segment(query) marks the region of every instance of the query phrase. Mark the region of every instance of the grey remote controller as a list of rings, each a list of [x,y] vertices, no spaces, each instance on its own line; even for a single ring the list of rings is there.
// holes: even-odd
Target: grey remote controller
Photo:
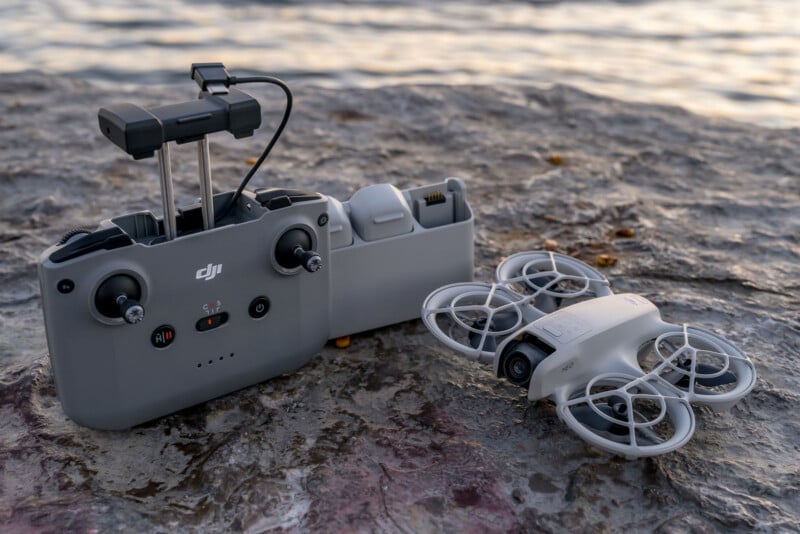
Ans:
[[[237,137],[249,135],[261,124],[260,107],[253,98],[226,85],[227,73],[221,64],[193,65],[192,76],[202,87],[198,101],[148,110],[129,104],[101,109],[99,123],[104,134],[136,159],[158,154],[165,214],[160,219],[147,210],[104,220],[92,231],[71,232],[40,256],[39,272],[48,345],[58,395],[65,413],[78,424],[99,429],[123,429],[303,367],[330,339],[419,317],[420,306],[429,292],[445,284],[473,279],[473,219],[462,180],[454,179],[401,191],[388,184],[368,186],[343,203],[318,193],[283,189],[241,190],[212,194],[207,135],[225,129]],[[176,210],[172,200],[169,142],[197,141],[201,173],[201,203]]]

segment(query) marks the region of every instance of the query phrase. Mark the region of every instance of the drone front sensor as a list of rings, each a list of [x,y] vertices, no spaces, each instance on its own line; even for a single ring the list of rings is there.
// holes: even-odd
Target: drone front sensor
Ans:
[[[515,254],[498,265],[496,284],[465,283],[448,285],[431,293],[423,304],[422,319],[437,339],[471,359],[493,364],[496,375],[528,390],[528,400],[549,399],[555,403],[558,416],[578,435],[598,448],[628,457],[650,456],[669,452],[685,444],[696,429],[691,402],[722,409],[730,407],[754,388],[757,373],[749,358],[724,338],[696,327],[666,323],[653,303],[636,294],[613,294],[604,275],[579,260],[555,253],[543,251]]]

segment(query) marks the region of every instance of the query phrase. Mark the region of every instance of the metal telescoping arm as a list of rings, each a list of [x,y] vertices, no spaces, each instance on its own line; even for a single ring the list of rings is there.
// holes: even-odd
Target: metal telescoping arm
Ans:
[[[204,230],[214,229],[215,217],[213,193],[211,177],[209,144],[207,135],[205,135],[198,142],[198,160],[201,194],[201,206]]]
[[[163,212],[163,221],[165,237],[167,241],[174,240],[177,234],[176,227],[176,219],[171,171],[169,143],[165,143],[157,151],[158,157],[160,178],[162,194]]]

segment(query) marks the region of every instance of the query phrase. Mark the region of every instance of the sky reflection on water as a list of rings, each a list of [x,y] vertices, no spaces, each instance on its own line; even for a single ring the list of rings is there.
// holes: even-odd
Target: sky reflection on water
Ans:
[[[682,105],[702,114],[728,117],[773,126],[800,126],[800,1],[722,0],[708,3],[682,0],[626,4],[600,2],[562,3],[547,6],[525,3],[372,3],[359,4],[238,2],[229,4],[183,0],[146,0],[139,2],[80,0],[53,0],[46,3],[10,0],[0,9],[4,30],[0,36],[0,70],[11,71],[32,68],[108,81],[132,83],[171,83],[184,78],[191,61],[222,61],[232,68],[275,73],[293,82],[329,86],[372,86],[401,83],[485,84],[498,83],[571,84],[593,92],[630,100]]]

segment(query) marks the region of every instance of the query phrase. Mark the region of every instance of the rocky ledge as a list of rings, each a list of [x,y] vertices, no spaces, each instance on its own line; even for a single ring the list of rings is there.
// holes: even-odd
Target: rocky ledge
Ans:
[[[602,266],[616,291],[639,292],[659,305],[667,321],[692,322],[726,334],[755,360],[759,376],[755,390],[728,413],[697,409],[697,432],[685,447],[661,457],[631,461],[594,450],[565,428],[548,402],[528,403],[523,391],[493,377],[490,370],[461,359],[433,340],[418,320],[355,336],[349,349],[325,348],[300,372],[263,383],[123,432],[101,432],[79,427],[62,414],[50,373],[36,272],[39,253],[68,229],[122,213],[161,206],[154,160],[134,162],[100,136],[95,122],[98,106],[117,101],[162,104],[193,98],[193,87],[114,89],[33,73],[5,75],[0,90],[0,329],[0,523],[5,531],[403,531],[654,531],[794,530],[800,522],[800,426],[796,415],[800,386],[800,130],[774,130],[693,115],[679,108],[636,104],[597,97],[572,88],[412,86],[342,91],[296,86],[295,111],[286,134],[253,185],[305,188],[344,198],[363,185],[388,181],[402,188],[456,175],[465,179],[476,218],[476,278],[487,280],[502,257],[526,249],[551,248]],[[212,159],[217,190],[233,188],[268,134],[237,142],[226,134],[212,137]],[[193,149],[173,150],[178,203],[197,196]],[[276,125],[282,106],[281,94],[260,88],[267,128]]]

